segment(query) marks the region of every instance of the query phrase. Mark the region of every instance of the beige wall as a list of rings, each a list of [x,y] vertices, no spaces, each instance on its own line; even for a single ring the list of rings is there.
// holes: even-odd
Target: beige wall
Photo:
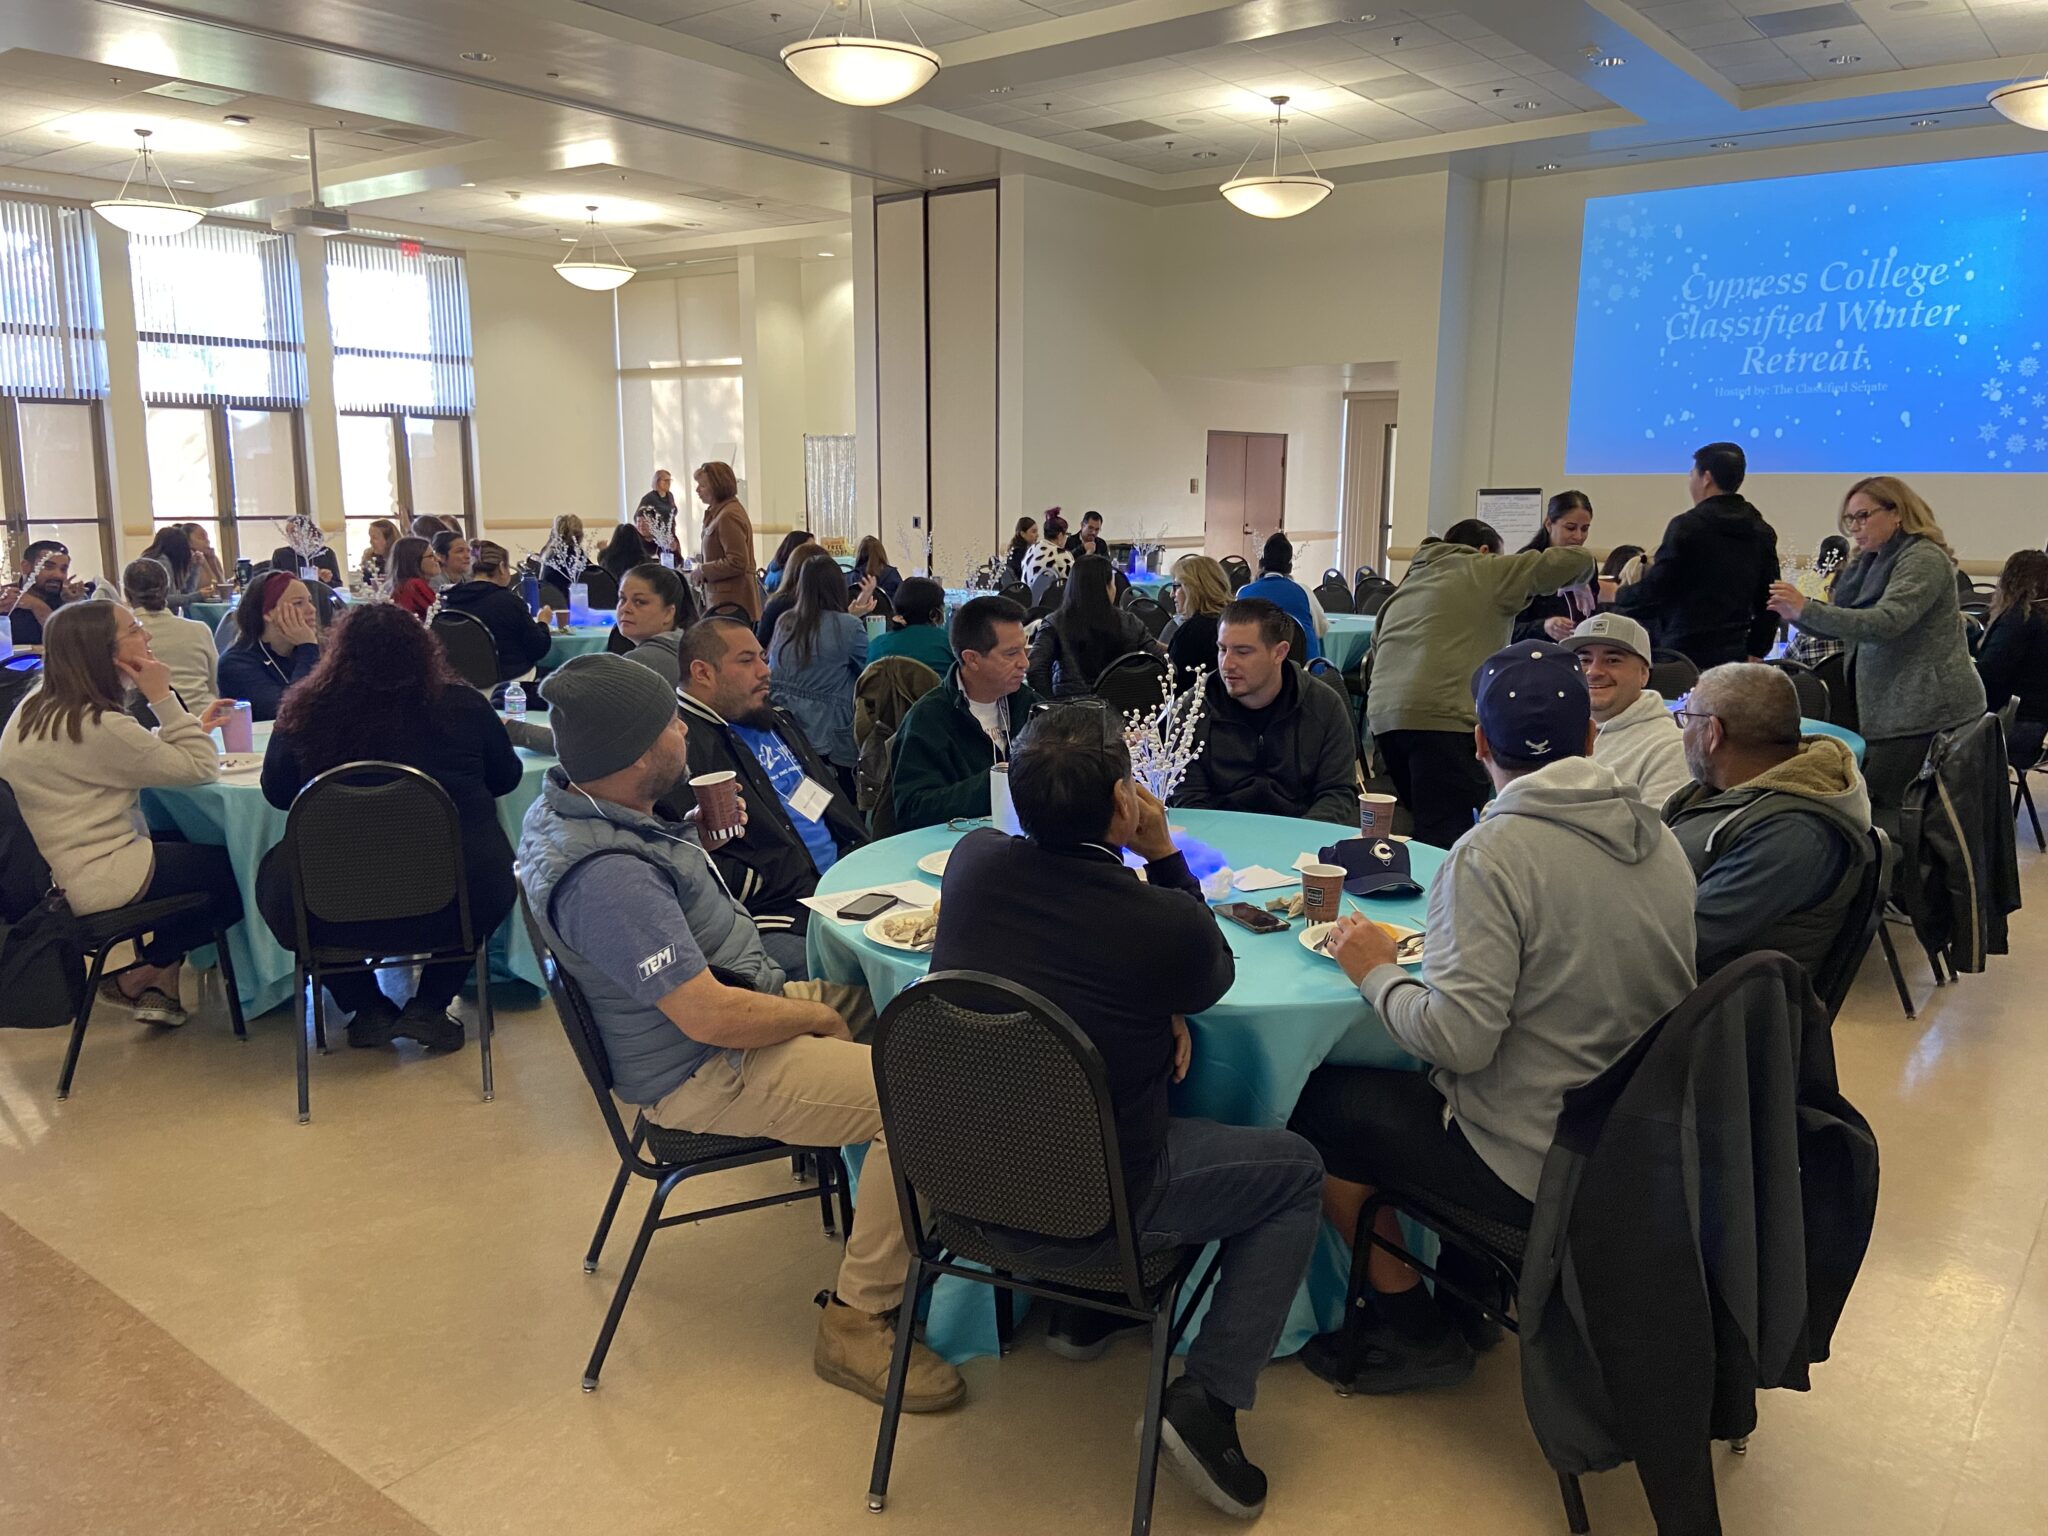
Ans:
[[[756,529],[775,534],[801,524],[804,511],[804,464],[802,442],[806,395],[806,349],[800,261],[793,258],[749,254],[739,260],[739,302],[743,333],[744,422],[749,470],[747,504]]]
[[[1730,156],[1488,184],[1464,293],[1472,320],[1462,392],[1464,423],[1453,471],[1457,503],[1466,514],[1483,485],[1540,485],[1549,493],[1573,484],[1589,493],[1597,508],[1593,542],[1603,548],[1624,542],[1654,545],[1666,521],[1690,504],[1684,483],[1690,460],[1680,448],[1668,474],[1565,477],[1564,452],[1583,210],[1587,198],[1658,189],[2040,149],[2040,137],[2013,128],[1986,128],[1836,145],[1791,147]],[[1995,567],[2012,549],[2041,545],[2044,484],[2041,475],[1946,473],[1913,476],[1966,564]],[[1754,453],[1745,491],[1777,529],[1782,548],[1811,554],[1833,523],[1842,494],[1857,473],[1884,473],[1882,461],[1840,475],[1774,474],[1765,448]]]
[[[854,377],[854,294],[852,258],[843,256],[832,259],[806,259],[802,264],[803,340],[805,366],[803,432],[815,435],[843,435],[855,432]]]
[[[476,378],[475,450],[478,508],[482,530],[515,550],[539,547],[554,516],[574,512],[590,527],[609,527],[631,503],[620,482],[618,401],[611,295],[576,290],[542,261],[474,252],[467,259]]]

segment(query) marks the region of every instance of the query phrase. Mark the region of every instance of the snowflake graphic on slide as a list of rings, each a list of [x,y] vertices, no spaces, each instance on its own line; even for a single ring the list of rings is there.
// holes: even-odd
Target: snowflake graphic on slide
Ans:
[[[1997,364],[1997,370],[2001,375],[2011,373],[2013,365],[2011,361],[2003,358],[2000,358]]]
[[[2014,413],[2013,405],[2007,404],[2000,405],[1998,413],[2001,419],[2008,419],[2012,417]]]
[[[1994,402],[2002,399],[2004,391],[2000,382],[1996,378],[1985,381],[1981,391],[1984,398]]]
[[[2021,453],[2027,448],[2027,439],[2024,434],[2015,433],[2005,438],[2005,448],[2008,453]]]
[[[2040,371],[2040,361],[2037,357],[2030,355],[2020,359],[2017,365],[2018,371],[2023,377],[2033,377]]]
[[[2035,437],[2032,443],[2033,450],[2038,453],[2043,452],[2048,452],[2048,437]]]
[[[1980,441],[1991,442],[1995,440],[1998,434],[1998,426],[1994,423],[1986,423],[1979,428],[1978,434]]]

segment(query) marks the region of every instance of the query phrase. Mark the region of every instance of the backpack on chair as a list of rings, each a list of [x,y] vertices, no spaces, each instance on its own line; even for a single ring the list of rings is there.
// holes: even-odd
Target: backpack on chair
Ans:
[[[885,656],[869,664],[855,682],[853,732],[856,749],[856,806],[866,817],[871,836],[878,839],[894,834],[892,743],[911,706],[942,682],[938,674],[926,664],[908,656]]]
[[[9,786],[0,780],[0,1001],[0,1027],[49,1028],[71,1023],[84,999],[85,958],[76,920],[61,892],[52,887],[49,868],[34,844]]]

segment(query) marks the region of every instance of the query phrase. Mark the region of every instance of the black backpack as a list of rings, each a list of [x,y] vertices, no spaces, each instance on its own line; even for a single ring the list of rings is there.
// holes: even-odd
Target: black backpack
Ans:
[[[35,846],[10,786],[0,779],[0,1027],[49,1028],[71,1023],[84,999],[86,971],[83,939],[79,925],[62,893],[52,886],[49,868]]]

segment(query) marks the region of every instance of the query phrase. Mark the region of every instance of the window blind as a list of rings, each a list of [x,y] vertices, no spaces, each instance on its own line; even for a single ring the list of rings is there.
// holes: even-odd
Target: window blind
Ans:
[[[33,400],[104,398],[108,385],[98,272],[88,210],[0,195],[0,395]]]
[[[468,416],[474,409],[473,363],[464,263],[460,255],[390,242],[330,238],[325,247],[328,306],[334,346],[334,372],[337,406],[343,412],[390,413],[436,416]]]
[[[173,237],[129,237],[129,252],[137,314],[142,388],[146,402],[159,405],[230,404],[259,409],[289,409],[304,405],[307,392],[303,323],[290,237],[258,229],[209,221]]]

